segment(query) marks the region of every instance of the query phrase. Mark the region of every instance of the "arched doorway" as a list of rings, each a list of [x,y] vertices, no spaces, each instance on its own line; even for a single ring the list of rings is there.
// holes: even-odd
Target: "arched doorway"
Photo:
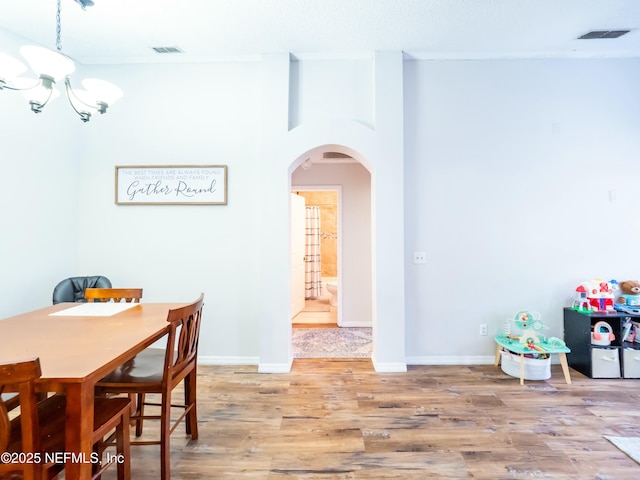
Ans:
[[[380,143],[375,132],[356,122],[343,122],[336,120],[329,123],[309,123],[289,131],[286,135],[267,139],[263,147],[260,175],[260,233],[261,237],[259,279],[261,290],[260,299],[259,372],[268,373],[288,372],[292,366],[291,333],[291,278],[290,219],[291,173],[310,156],[329,149],[350,155],[371,173],[371,264],[372,326],[374,330],[372,360],[374,368],[380,372],[406,372],[404,328],[404,204],[402,155],[391,155],[391,149]]]
[[[314,322],[316,317],[320,323],[327,317],[329,325],[333,322],[343,329],[354,328],[349,334],[347,330],[336,333],[345,337],[355,334],[359,341],[364,339],[359,336],[365,332],[368,336],[373,325],[372,230],[371,197],[371,174],[363,164],[343,151],[343,147],[329,146],[320,146],[304,153],[294,162],[297,166],[291,173],[291,190],[313,201],[331,197],[331,190],[339,192],[340,205],[323,207],[323,222],[333,220],[333,214],[339,220],[337,228],[322,224],[320,242],[326,247],[330,247],[332,242],[329,236],[337,232],[338,258],[338,274],[335,282],[338,287],[339,306],[329,306],[326,296],[323,304],[312,306],[312,311],[306,314]],[[332,267],[335,260],[336,252],[321,250],[322,263],[319,267],[325,275],[334,276]],[[327,352],[328,357],[344,354],[349,358],[349,349],[343,352],[329,350]],[[358,357],[368,354],[367,348],[358,348],[353,354]],[[317,306],[327,309],[328,314],[312,313]],[[294,266],[291,273],[293,282],[298,271]],[[292,283],[292,295],[296,289],[296,284]]]

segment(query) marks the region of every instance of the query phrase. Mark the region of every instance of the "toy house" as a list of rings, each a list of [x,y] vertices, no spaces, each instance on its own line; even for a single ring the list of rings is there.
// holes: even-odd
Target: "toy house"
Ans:
[[[610,281],[605,281],[601,279],[596,279],[582,283],[576,289],[576,293],[572,309],[582,311],[590,311],[601,312],[614,311],[614,300],[617,284],[614,280]]]

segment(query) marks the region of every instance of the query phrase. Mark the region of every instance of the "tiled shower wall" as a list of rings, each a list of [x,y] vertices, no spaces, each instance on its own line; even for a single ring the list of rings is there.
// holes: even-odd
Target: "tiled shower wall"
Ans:
[[[296,191],[295,193],[304,197],[307,206],[319,206],[321,214],[321,273],[323,277],[337,277],[337,249],[338,243],[337,239],[338,229],[338,191]]]

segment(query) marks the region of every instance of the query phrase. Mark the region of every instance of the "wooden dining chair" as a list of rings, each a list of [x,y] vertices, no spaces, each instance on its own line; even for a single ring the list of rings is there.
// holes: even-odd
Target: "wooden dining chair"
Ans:
[[[84,293],[84,297],[87,302],[108,302],[112,301],[116,303],[126,302],[127,303],[140,303],[143,292],[143,288],[87,288]],[[136,396],[133,394],[130,395],[131,405],[131,414],[133,415],[136,410]]]
[[[136,437],[142,435],[142,421],[146,419],[160,420],[160,436],[159,440],[141,441],[132,440],[131,445],[160,445],[161,469],[160,480],[168,480],[170,476],[170,435],[185,418],[186,433],[195,441],[198,437],[196,398],[196,368],[198,345],[204,293],[194,302],[181,308],[169,310],[167,320],[167,341],[166,348],[148,348],[97,383],[96,390],[98,394],[137,394],[136,413],[131,417],[136,423]],[[180,382],[184,382],[184,403],[172,404],[171,393]],[[149,415],[144,411],[147,405],[160,406],[160,415]],[[147,402],[145,394],[160,394],[160,403]],[[181,413],[177,419],[171,420],[171,407],[182,409]]]
[[[19,405],[19,395],[16,393],[2,393],[0,396],[0,400],[4,405],[7,410],[10,411],[18,407]]]
[[[36,381],[41,375],[41,368],[39,358],[0,365],[0,392],[17,392],[19,397],[20,414],[10,416],[4,404],[0,401],[0,451],[9,456],[10,462],[0,461],[0,479],[19,480],[17,479],[34,480],[55,478],[64,467],[64,463],[56,463],[60,458],[57,454],[65,451],[65,422],[66,396],[57,394],[38,401],[36,390]],[[128,398],[102,398],[97,400],[94,410],[94,431],[91,440],[100,454],[105,450],[100,441],[112,431],[116,432],[118,480],[130,480],[129,445],[129,410],[130,402]],[[93,479],[98,479],[111,462],[95,469]]]
[[[141,288],[87,288],[84,294],[84,298],[89,302],[105,302],[112,301],[119,303],[123,301],[129,303],[139,303],[142,297],[143,289]]]

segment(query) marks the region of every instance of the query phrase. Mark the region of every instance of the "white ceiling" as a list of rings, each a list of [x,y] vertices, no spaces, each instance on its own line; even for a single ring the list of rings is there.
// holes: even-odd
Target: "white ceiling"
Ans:
[[[95,5],[83,10],[75,0],[62,0],[62,50],[80,63],[97,64],[200,61],[257,60],[262,53],[289,52],[299,58],[348,58],[369,57],[374,50],[403,50],[407,58],[442,59],[573,57],[640,57],[640,0],[93,0]],[[0,0],[0,28],[23,37],[26,41],[55,49],[56,0]],[[576,40],[579,36],[591,30],[615,30],[632,29],[630,33],[618,39]],[[184,54],[157,54],[151,49],[155,46],[177,46]]]

